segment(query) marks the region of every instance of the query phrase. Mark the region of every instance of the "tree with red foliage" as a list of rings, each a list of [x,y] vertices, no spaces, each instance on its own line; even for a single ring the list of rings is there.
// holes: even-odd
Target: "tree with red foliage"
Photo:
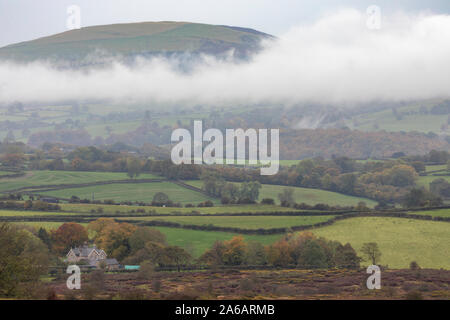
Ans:
[[[84,243],[88,240],[88,234],[86,229],[82,225],[75,223],[70,222],[62,224],[58,229],[51,231],[51,238],[53,243],[53,247],[54,251],[60,254],[66,254],[70,248],[82,245]]]

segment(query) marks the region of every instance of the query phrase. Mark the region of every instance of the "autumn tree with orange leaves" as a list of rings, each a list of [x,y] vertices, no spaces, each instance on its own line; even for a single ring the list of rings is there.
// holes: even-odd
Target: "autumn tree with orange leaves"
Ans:
[[[128,223],[119,223],[111,219],[105,218],[101,218],[88,224],[88,230],[94,233],[93,239],[98,247],[103,249],[110,256],[114,257],[120,261],[130,254],[131,249],[130,246],[129,239],[138,228]]]
[[[62,224],[58,229],[51,231],[51,237],[53,245],[53,250],[60,254],[65,254],[72,248],[84,244],[88,239],[88,234],[86,229],[82,225],[72,222]]]
[[[223,255],[223,260],[225,265],[242,265],[245,261],[247,246],[242,236],[236,236],[229,240],[224,242],[225,248]]]

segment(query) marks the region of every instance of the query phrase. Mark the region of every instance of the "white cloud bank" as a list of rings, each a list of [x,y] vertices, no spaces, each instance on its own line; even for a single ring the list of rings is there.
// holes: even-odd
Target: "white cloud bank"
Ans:
[[[141,102],[203,104],[214,106],[239,105],[259,103],[289,104],[303,102],[336,103],[418,99],[450,96],[450,16],[426,14],[412,16],[401,14],[383,18],[380,30],[369,30],[366,26],[367,14],[351,9],[347,9],[324,17],[311,25],[296,27],[273,43],[267,43],[264,51],[254,57],[251,62],[236,64],[228,61],[218,61],[209,57],[190,74],[181,74],[174,70],[169,62],[159,59],[141,61],[138,66],[130,67],[117,63],[106,69],[87,72],[73,71],[59,71],[42,63],[34,63],[26,65],[0,63],[0,102],[11,102],[54,101],[72,99],[104,99],[123,102],[132,101]]]

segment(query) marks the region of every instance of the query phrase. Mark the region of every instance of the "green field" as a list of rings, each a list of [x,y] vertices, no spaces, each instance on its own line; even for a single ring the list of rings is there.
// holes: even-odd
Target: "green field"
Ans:
[[[425,166],[426,170],[424,171],[428,172],[432,171],[445,170],[447,169],[447,165],[443,164],[445,165],[427,165]]]
[[[48,230],[56,229],[64,223],[62,222],[13,222],[13,224],[17,225],[21,225],[30,226],[38,229],[41,228]],[[84,226],[85,227],[88,225],[85,223],[79,223],[79,224]]]
[[[370,217],[357,217],[338,221],[332,225],[318,228],[311,230],[318,236],[322,236],[330,240],[335,240],[345,243],[349,242],[357,251],[359,255],[363,256],[360,250],[363,244],[367,242],[377,242],[382,253],[380,264],[387,265],[392,268],[408,268],[410,261],[417,261],[422,268],[450,268],[449,252],[450,234],[450,226],[449,222],[426,221],[402,218]],[[199,225],[208,224],[227,227],[234,227],[251,229],[285,227],[297,225],[305,225],[329,219],[330,216],[309,216],[297,217],[283,216],[279,217],[267,216],[250,217],[246,216],[230,217],[219,216],[215,217],[180,217],[162,217],[122,218],[124,219],[148,221],[152,219]],[[197,258],[217,240],[226,240],[239,234],[232,233],[209,231],[199,231],[186,229],[165,227],[154,227],[165,234],[170,244],[184,247],[193,252]],[[244,239],[258,241],[266,245],[280,239],[283,235],[244,235]],[[18,224],[53,229],[59,227],[63,222],[14,222]],[[444,216],[444,210],[441,212],[432,214]],[[424,210],[416,213],[426,214]],[[367,261],[362,264],[367,266]]]
[[[213,245],[214,242],[218,240],[228,240],[235,236],[241,236],[238,234],[224,232],[200,231],[176,228],[160,227],[154,227],[166,235],[169,244],[183,247],[192,253],[194,257],[198,257]],[[265,245],[270,244],[280,239],[282,235],[243,235],[243,238],[247,241],[257,241]]]
[[[82,204],[68,204],[61,203],[60,205],[63,211],[72,212],[89,213],[93,210],[96,210],[101,207],[104,213],[131,213],[139,209],[143,209],[146,213],[169,214],[197,213],[202,214],[233,213],[256,213],[279,212],[290,212],[294,211],[298,212],[302,212],[302,210],[294,210],[291,208],[282,207],[273,205],[262,205],[258,204],[250,205],[232,205],[212,207],[205,207],[201,208],[197,207],[191,208],[165,207],[143,206],[113,205]]]
[[[418,211],[414,211],[408,212],[408,214],[425,215],[429,215],[433,217],[450,217],[450,209],[440,209],[438,210],[430,210]]]
[[[342,194],[323,190],[297,187],[291,187],[294,191],[294,198],[297,203],[305,203],[310,205],[314,205],[320,203],[337,206],[356,206],[361,201],[365,202],[367,206],[372,207],[376,205],[375,201],[368,199],[357,197]],[[273,198],[279,204],[278,196],[287,186],[269,185],[263,185],[260,191],[259,200],[266,198]]]
[[[389,108],[378,111],[358,115],[347,121],[347,126],[350,128],[365,131],[372,131],[385,130],[389,132],[393,132],[406,131],[404,132],[415,131],[427,133],[430,132],[440,133],[442,125],[447,123],[447,118],[441,115],[425,114],[420,114],[419,111],[423,105],[423,101],[419,103],[413,103],[409,105],[398,107],[397,112],[401,114],[401,118],[397,119],[391,108]],[[440,101],[438,100],[426,102],[428,103],[427,109],[429,110],[431,106]]]
[[[28,171],[24,177],[8,179],[1,179],[0,191],[14,190],[19,188],[63,184],[76,184],[97,182],[115,180],[125,180],[130,178],[125,173],[107,172],[84,172],[78,171],[74,172],[70,171]],[[160,178],[151,174],[141,174],[137,179],[147,179]]]
[[[137,128],[142,125],[143,122],[138,120],[134,121],[114,122],[107,123],[91,124],[85,127],[90,135],[95,137],[99,136],[105,138],[109,136],[108,132],[106,127],[110,126],[112,134],[122,134],[128,132],[133,131]]]
[[[332,225],[313,230],[316,235],[324,237],[331,240],[337,240],[344,243],[349,242],[358,252],[361,257],[360,249],[365,242],[377,242],[382,253],[380,264],[387,265],[392,268],[408,268],[411,261],[417,261],[420,266],[424,268],[441,268],[450,269],[450,251],[449,247],[450,239],[450,223],[445,222],[425,221],[397,218],[363,217],[359,218],[346,219],[339,221]],[[365,266],[369,263],[364,262]]]
[[[167,216],[163,217],[138,217],[122,218],[120,219],[146,221],[163,221],[174,222],[186,225],[212,225],[222,227],[227,227],[247,229],[261,229],[282,228],[296,226],[310,225],[327,221],[335,216],[325,216],[245,216],[184,216],[175,216],[171,217]]]
[[[419,176],[418,180],[416,182],[417,186],[424,187],[428,189],[429,189],[429,185],[431,182],[440,178],[442,178],[450,182],[450,176],[435,176],[429,175],[431,176]]]
[[[0,210],[0,217],[4,217],[23,216],[48,216],[69,215],[73,215],[77,213],[74,213],[55,212],[33,211],[26,211],[6,210]]]
[[[425,132],[423,133],[432,132],[439,133],[442,124],[446,123],[447,119],[439,115],[416,115],[404,116],[402,120],[397,120],[392,114],[392,110],[387,110],[375,118],[372,114],[369,118],[357,119],[362,122],[360,126],[351,126],[355,129],[366,131],[375,131],[375,125],[379,125],[377,130],[385,130],[388,132],[396,132],[403,131],[407,132],[414,131]]]
[[[346,206],[355,206],[361,201],[365,202],[367,206],[372,207],[378,204],[374,201],[369,199],[346,195],[334,192],[317,189],[296,187],[292,187],[276,185],[262,184],[258,200],[260,201],[265,198],[273,198],[277,204],[279,204],[278,195],[280,193],[287,188],[294,190],[294,198],[297,203],[301,203],[303,202],[310,205],[314,205],[319,203],[323,203],[331,205]],[[203,184],[202,180],[190,180],[184,182],[198,188],[202,188]]]
[[[78,188],[70,188],[53,191],[41,192],[38,194],[64,198],[69,198],[72,196],[76,196],[82,199],[91,199],[94,194],[94,200],[104,200],[111,199],[117,201],[142,201],[148,203],[152,202],[153,196],[159,192],[163,192],[168,195],[171,200],[182,204],[191,203],[197,203],[210,200],[216,203],[220,203],[217,199],[213,199],[199,192],[193,191],[169,182],[157,182],[153,183],[119,184],[110,184],[99,186],[93,186]]]
[[[14,173],[12,172],[4,171],[0,171],[0,177],[5,175],[9,175]]]

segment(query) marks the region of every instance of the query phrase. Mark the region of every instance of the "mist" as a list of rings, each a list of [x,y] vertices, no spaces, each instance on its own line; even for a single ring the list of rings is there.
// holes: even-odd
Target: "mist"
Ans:
[[[54,103],[71,100],[100,100],[119,103],[172,104],[191,106],[202,104],[213,107],[233,106],[257,104],[294,105],[298,103],[316,103],[344,105],[374,101],[397,101],[450,97],[450,16],[427,13],[412,15],[399,13],[382,17],[380,30],[371,30],[366,26],[367,14],[350,8],[324,16],[311,24],[297,26],[278,38],[263,44],[264,49],[246,62],[204,56],[189,72],[182,72],[176,66],[178,62],[168,58],[137,59],[131,66],[117,61],[109,63],[107,67],[87,70],[73,70],[57,68],[50,63],[42,61],[23,64],[0,62],[0,103],[5,104],[18,101],[25,103]]]

